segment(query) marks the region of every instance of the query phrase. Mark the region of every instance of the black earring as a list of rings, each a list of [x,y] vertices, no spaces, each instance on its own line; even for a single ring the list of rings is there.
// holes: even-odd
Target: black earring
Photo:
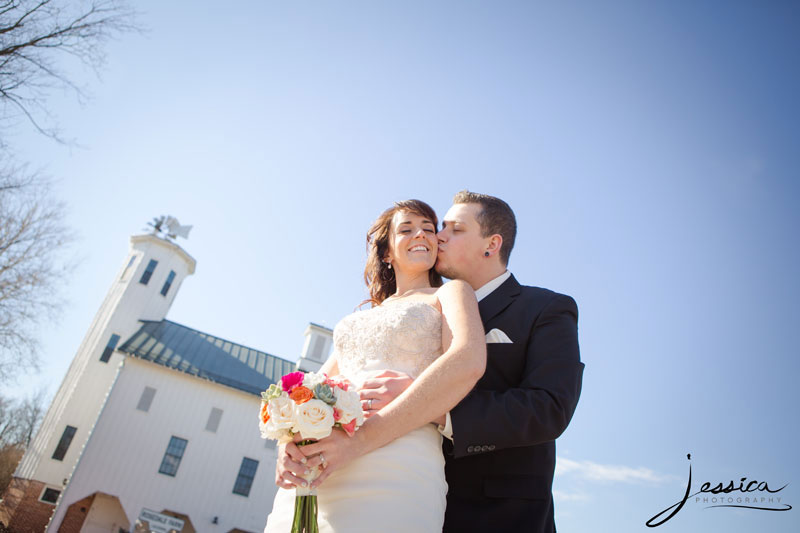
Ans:
[[[486,256],[484,257],[489,257],[490,255],[490,254],[487,250],[484,255]]]

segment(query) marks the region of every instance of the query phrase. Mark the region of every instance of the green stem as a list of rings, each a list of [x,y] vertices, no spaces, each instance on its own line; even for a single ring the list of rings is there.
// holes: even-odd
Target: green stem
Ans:
[[[294,515],[292,525],[291,533],[303,533],[303,522],[302,524],[304,502],[305,496],[297,496],[295,499],[295,504]]]
[[[313,516],[311,524],[313,529],[313,533],[319,533],[318,520],[318,503],[317,496],[315,495],[311,497],[313,509]]]
[[[306,498],[306,502],[305,525],[305,529],[306,533],[312,533],[312,522],[311,511],[312,507],[311,502],[311,496]]]
[[[317,500],[316,496],[297,496],[295,502],[295,511],[291,533],[319,533],[317,519]],[[298,447],[317,442],[312,439],[307,439],[297,443]]]

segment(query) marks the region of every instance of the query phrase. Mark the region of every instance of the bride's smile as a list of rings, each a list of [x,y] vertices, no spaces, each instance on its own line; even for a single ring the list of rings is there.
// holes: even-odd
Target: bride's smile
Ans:
[[[435,263],[438,250],[438,241],[436,235],[436,224],[428,218],[408,211],[397,211],[392,221],[392,233],[389,242],[389,253],[385,261],[389,263],[399,276],[410,276],[414,277],[421,274],[425,276]]]

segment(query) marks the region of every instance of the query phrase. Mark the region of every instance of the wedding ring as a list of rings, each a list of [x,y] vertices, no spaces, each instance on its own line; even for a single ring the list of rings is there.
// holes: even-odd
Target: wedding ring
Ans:
[[[368,410],[372,410],[372,404],[373,400],[371,397],[369,400],[368,398],[368,402],[367,406]]]
[[[322,452],[320,452],[319,455],[321,463],[324,466],[326,463],[326,461]]]

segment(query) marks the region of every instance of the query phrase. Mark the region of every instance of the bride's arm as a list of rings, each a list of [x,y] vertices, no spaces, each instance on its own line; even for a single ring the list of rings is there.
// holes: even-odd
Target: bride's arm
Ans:
[[[365,380],[358,392],[362,401],[362,408],[367,419],[385,407],[410,386],[414,379],[406,373],[393,370],[385,370],[379,374]],[[446,322],[443,320],[441,333],[442,343],[442,353],[446,353],[452,342],[452,333]],[[446,425],[446,416],[444,415],[430,422],[440,427]],[[437,300],[437,307],[441,313],[441,303]]]
[[[330,377],[335,376],[339,374],[337,355],[335,349],[334,350],[323,365],[318,372],[323,373]]]
[[[352,438],[342,437],[343,432],[336,431],[331,438],[303,447],[302,453],[309,458],[310,466],[319,462],[318,457],[312,457],[322,452],[328,466],[315,484],[319,484],[329,473],[361,455],[378,448],[411,431],[441,417],[466,396],[483,374],[486,363],[486,347],[483,329],[474,292],[466,282],[455,280],[447,283],[436,292],[442,307],[442,324],[443,344],[449,340],[449,348],[438,358],[395,400],[368,419]]]
[[[441,287],[436,294],[442,307],[442,344],[446,349],[402,394],[372,417],[355,435],[371,443],[370,449],[375,449],[406,433],[442,416],[466,396],[483,374],[486,363],[486,347],[482,324],[473,290],[466,282],[454,280]]]

